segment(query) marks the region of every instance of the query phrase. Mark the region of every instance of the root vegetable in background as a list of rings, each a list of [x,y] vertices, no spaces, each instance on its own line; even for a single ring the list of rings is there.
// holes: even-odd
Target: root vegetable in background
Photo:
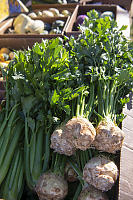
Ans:
[[[49,12],[50,10],[54,15],[54,17],[56,17],[60,15],[60,13],[58,9],[54,8],[49,8]]]
[[[18,15],[15,19],[13,23],[13,28],[14,26],[15,33],[20,34],[32,33],[39,34],[43,33],[44,29],[44,22],[40,20],[32,20],[29,16],[24,14],[19,14],[21,15]]]
[[[115,183],[118,177],[118,169],[114,162],[107,158],[98,156],[99,157],[94,157],[90,160],[89,161],[85,166],[83,170],[83,178],[85,182],[92,185],[96,188],[102,191],[106,191],[110,190]]]
[[[13,25],[14,29],[17,34],[25,34],[26,32],[26,27],[34,21],[28,16],[24,14],[21,14],[17,16],[14,20]]]
[[[37,14],[34,12],[32,12],[27,15],[31,18],[37,17]]]
[[[7,67],[11,60],[14,58],[15,54],[12,50],[11,52],[8,48],[4,48],[4,47],[0,49],[0,67],[3,67],[1,66],[6,67]]]
[[[75,22],[75,26],[76,30],[79,30],[79,26],[84,23],[85,19],[88,18],[87,15],[79,15],[76,20]]]

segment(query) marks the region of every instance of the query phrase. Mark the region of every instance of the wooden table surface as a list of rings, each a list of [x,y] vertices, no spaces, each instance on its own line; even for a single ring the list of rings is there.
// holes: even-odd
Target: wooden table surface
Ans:
[[[123,122],[123,128],[122,128],[125,133],[125,137],[123,146],[121,151],[120,170],[119,189],[119,200],[133,200],[133,93],[132,93],[128,96],[130,97],[130,101],[126,106],[124,110],[124,115],[125,113],[126,117]]]

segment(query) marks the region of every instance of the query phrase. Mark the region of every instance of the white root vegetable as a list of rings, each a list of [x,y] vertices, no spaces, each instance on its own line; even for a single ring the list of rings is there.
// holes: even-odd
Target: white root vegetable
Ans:
[[[81,192],[78,198],[78,200],[109,200],[109,199],[106,194],[90,185],[86,185],[88,186],[84,188]]]
[[[24,14],[19,14],[21,15],[18,15],[15,19],[13,24],[15,32],[15,33],[19,34],[23,34],[27,33],[26,27],[30,26],[28,25],[34,22],[33,21],[29,16],[28,16]]]
[[[42,10],[42,16],[45,17],[54,17],[54,16],[53,12],[52,12],[48,10],[44,10],[43,12]]]
[[[84,151],[89,148],[90,148],[90,146],[94,140],[96,135],[96,132],[94,127],[90,121],[85,118],[81,117],[74,117],[70,120],[69,120],[65,126],[65,131],[64,131],[66,139],[70,142],[72,146],[73,146],[77,149],[83,150]]]
[[[42,17],[42,12],[40,11],[38,11],[37,14],[38,17]]]
[[[124,137],[124,132],[109,119],[103,119],[99,124],[96,129],[96,136],[94,141],[92,145],[98,150],[105,152],[111,153],[115,153],[121,149],[123,143]]]
[[[66,17],[62,14],[59,14],[59,17]]]
[[[109,11],[107,11],[103,12],[100,16],[101,18],[110,17],[110,19],[113,19],[115,17],[113,12]]]
[[[34,12],[32,12],[27,15],[32,18],[37,17],[37,14]]]
[[[20,14],[20,15],[16,17],[13,24],[15,32],[19,34],[33,33],[38,34],[39,34],[43,33],[44,29],[44,22],[40,20],[33,20],[28,16],[24,14]]]
[[[53,13],[55,17],[59,16],[60,14],[59,10],[55,8],[49,8],[49,11]]]
[[[39,200],[60,200],[64,199],[68,192],[68,185],[66,180],[65,182],[65,179],[61,176],[59,176],[51,172],[47,172],[43,174],[42,175],[39,179],[36,185],[35,190],[39,198]]]
[[[70,145],[72,144],[65,139],[67,138],[64,138],[64,128],[62,127],[54,131],[52,135],[51,136],[51,144],[50,146],[53,150],[54,148],[54,151],[60,154],[63,154],[69,156],[73,155],[75,153],[75,149],[73,145]]]
[[[39,34],[43,33],[44,29],[44,22],[40,20],[33,20],[33,22],[29,24],[28,25],[26,28],[27,32],[35,34]]]
[[[110,190],[116,181],[118,177],[118,169],[114,162],[107,158],[98,156],[99,157],[94,157],[90,160],[89,161],[85,166],[83,170],[83,178],[85,182],[92,185],[96,188],[102,191],[106,191]]]
[[[60,13],[66,17],[70,16],[71,14],[72,13],[67,10],[64,10]]]

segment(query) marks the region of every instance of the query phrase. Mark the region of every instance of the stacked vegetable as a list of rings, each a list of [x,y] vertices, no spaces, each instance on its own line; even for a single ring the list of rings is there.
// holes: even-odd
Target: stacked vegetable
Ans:
[[[11,34],[61,34],[64,27],[65,23],[67,19],[67,17],[63,17],[59,20],[54,19],[51,21],[50,19],[50,23],[45,22],[43,21],[48,21],[43,17],[40,19],[39,20],[36,16],[35,18],[31,17],[31,15],[27,15],[23,13],[22,13],[15,17],[15,18],[13,22],[12,27],[7,28],[6,33]]]
[[[132,63],[133,57],[131,46],[122,33],[123,28],[118,30],[116,22],[108,17],[103,18],[99,18],[96,11],[92,10],[87,14],[88,16],[80,27],[82,32],[77,39],[72,36],[68,42],[66,37],[66,43],[60,38],[42,41],[41,45],[37,43],[31,49],[16,52],[15,58],[9,65],[9,69],[6,76],[6,106],[4,106],[0,114],[0,118],[2,125],[0,130],[1,168],[2,172],[1,177],[1,197],[10,200],[17,200],[23,198],[24,192],[28,190],[34,195],[37,195],[40,200],[65,199],[81,200],[84,199],[109,199],[105,193],[110,190],[117,180],[119,173],[119,167],[115,163],[115,158],[120,150],[124,139],[124,134],[120,127],[120,125],[125,116],[122,113],[123,106],[129,100],[126,96],[131,91],[133,80],[133,67]],[[20,173],[20,178],[16,175]],[[75,188],[70,193],[71,188]],[[21,162],[24,157],[24,163]],[[32,199],[37,198],[32,196]]]
[[[35,9],[35,11],[28,14],[28,16],[32,17],[30,18],[41,17],[67,17],[71,15],[71,12],[70,11],[66,9],[61,11],[56,8],[51,8],[53,7],[49,8],[46,10],[46,9],[41,11],[41,10],[36,11]]]

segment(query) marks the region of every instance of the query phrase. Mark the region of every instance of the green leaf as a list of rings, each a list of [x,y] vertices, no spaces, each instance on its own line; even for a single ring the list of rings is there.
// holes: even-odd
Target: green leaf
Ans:
[[[59,97],[61,96],[58,95],[56,90],[55,89],[51,99],[51,104],[57,104],[59,100]]]
[[[70,114],[71,109],[69,105],[65,105],[63,108],[67,115],[71,115]]]
[[[120,72],[120,74],[118,78],[119,82],[122,83],[127,82],[129,79],[129,71],[128,71],[124,69],[123,68]]]
[[[130,98],[127,97],[127,98],[120,99],[120,100],[122,104],[123,105],[128,104],[126,103],[130,102]]]
[[[128,26],[127,25],[123,25],[119,30],[120,31],[126,30]]]

